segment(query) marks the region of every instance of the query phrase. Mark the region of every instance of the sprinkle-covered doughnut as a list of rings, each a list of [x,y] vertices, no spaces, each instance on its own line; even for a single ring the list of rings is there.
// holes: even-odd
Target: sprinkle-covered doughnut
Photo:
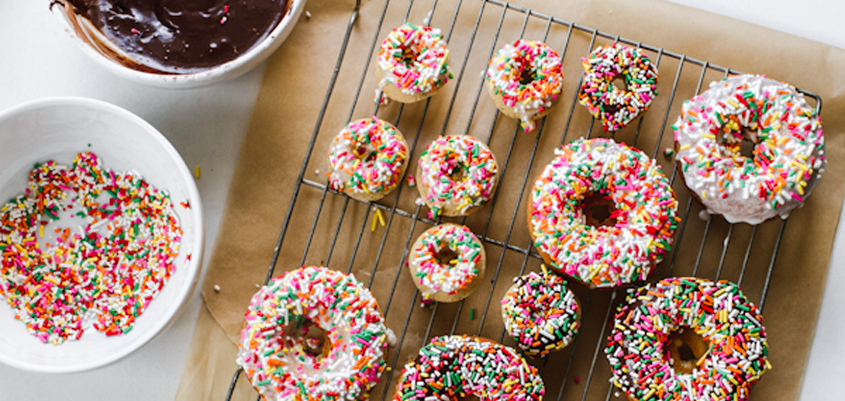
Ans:
[[[385,196],[397,187],[402,180],[407,164],[407,145],[401,133],[392,125],[375,117],[353,121],[343,129],[335,138],[330,148],[328,158],[330,169],[329,178],[331,187],[352,197],[366,201],[377,200]]]
[[[580,308],[573,292],[567,288],[565,280],[557,275],[549,273],[543,265],[541,273],[532,272],[514,279],[515,284],[510,288],[502,301],[502,311],[505,327],[509,334],[527,355],[542,357],[552,352],[565,348],[578,333],[580,326]]]
[[[763,318],[754,304],[747,300],[737,285],[727,281],[714,282],[696,278],[670,278],[629,292],[626,303],[620,305],[615,317],[606,352],[613,374],[611,382],[626,393],[631,400],[676,401],[697,401],[748,400],[751,386],[771,367],[767,359],[768,350]],[[672,342],[673,338],[688,338],[680,342],[689,342],[691,350],[690,361],[682,361]],[[696,353],[696,342],[700,344]]]
[[[489,198],[493,196],[497,180],[498,167],[494,155],[482,142],[471,136],[442,136],[429,145],[420,158],[417,173],[417,186],[423,201],[430,207],[429,218],[435,218],[441,214],[448,216],[462,216],[470,214],[485,204]]]
[[[322,267],[303,267],[273,279],[253,296],[245,316],[245,323],[241,333],[237,362],[253,385],[265,400],[348,400],[363,399],[378,382],[385,365],[384,360],[391,332],[387,329],[375,299],[354,277]],[[313,335],[319,328],[325,332],[325,341],[321,346],[320,339]]]
[[[456,302],[469,296],[478,286],[482,280],[485,272],[486,256],[483,245],[469,229],[465,226],[448,223],[430,228],[420,235],[413,245],[409,262],[409,269],[415,284],[420,290],[425,301],[431,299],[441,302]],[[440,260],[445,253],[452,259],[447,262]]]
[[[642,112],[647,109],[657,94],[656,90],[658,71],[648,58],[641,50],[616,43],[596,48],[587,58],[582,58],[582,65],[584,70],[583,83],[579,93],[579,100],[582,105],[586,106],[592,115],[601,121],[605,132],[613,132],[625,127]],[[621,75],[624,79],[626,87],[623,91],[613,84],[613,80]]]
[[[577,280],[594,287],[611,287],[645,279],[670,248],[677,223],[675,194],[657,162],[638,150],[608,139],[579,139],[557,150],[556,156],[535,181],[528,207],[528,224],[534,243],[547,263],[557,270]],[[602,221],[593,222],[592,210],[594,203],[608,208],[609,216]]]
[[[743,222],[757,224],[777,216],[785,218],[806,199],[822,174],[826,163],[821,118],[793,86],[762,76],[738,75],[711,84],[709,89],[683,104],[681,114],[674,126],[677,151],[676,160],[680,165],[686,184],[701,201],[711,214],[722,214],[730,223]],[[744,139],[756,143],[751,157],[745,157],[739,152]]]
[[[435,400],[456,401],[465,399],[470,396],[486,401],[542,401],[545,391],[544,384],[536,368],[528,364],[514,349],[483,338],[453,335],[434,338],[429,344],[422,348],[416,358],[405,365],[394,399],[395,401],[418,400]]]
[[[534,130],[536,126],[535,121],[546,115],[558,98],[563,86],[563,75],[560,56],[544,43],[536,41],[518,40],[501,48],[488,63],[485,78],[489,92],[498,108],[505,114],[513,118],[519,118],[525,133]]]
[[[452,73],[449,68],[449,52],[445,41],[439,29],[405,23],[392,31],[383,41],[378,51],[378,61],[375,68],[379,88],[392,99],[405,103],[415,102],[429,97],[453,77]]]

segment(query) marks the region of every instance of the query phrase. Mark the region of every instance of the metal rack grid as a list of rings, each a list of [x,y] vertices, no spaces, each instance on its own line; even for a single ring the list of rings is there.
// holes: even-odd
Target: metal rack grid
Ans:
[[[304,265],[315,236],[332,235],[324,265],[328,265],[338,240],[350,202],[366,205],[363,222],[357,230],[357,236],[346,273],[351,272],[366,229],[371,217],[370,211],[378,209],[388,213],[384,228],[367,285],[371,288],[381,260],[391,226],[396,218],[410,220],[410,229],[404,239],[402,255],[387,299],[379,299],[385,318],[388,318],[409,248],[418,223],[429,225],[439,224],[440,219],[432,220],[421,214],[421,206],[417,205],[412,211],[399,207],[401,193],[405,185],[400,186],[392,204],[373,202],[364,202],[350,198],[329,188],[325,183],[307,179],[306,173],[344,62],[356,22],[360,18],[361,0],[357,0],[345,31],[335,65],[289,204],[270,266],[265,279],[265,283],[274,277],[280,254],[290,227],[295,207],[303,189],[319,190],[320,196],[318,205],[298,266]],[[487,60],[497,48],[503,25],[514,21],[506,21],[506,15],[522,15],[519,37],[523,37],[530,22],[538,21],[544,26],[541,40],[546,42],[553,28],[565,28],[565,35],[562,49],[559,54],[565,59],[573,35],[586,35],[589,39],[588,51],[593,49],[598,39],[622,43],[655,53],[654,62],[659,68],[662,58],[676,60],[678,64],[668,101],[657,136],[656,143],[650,156],[657,159],[659,153],[683,70],[686,65],[701,67],[695,87],[695,94],[700,93],[707,72],[718,72],[722,77],[738,72],[732,69],[598,30],[569,21],[497,0],[476,0],[480,6],[464,57],[455,76],[453,90],[440,134],[446,133],[471,54],[477,47],[475,43],[483,17],[500,9]],[[556,391],[547,391],[546,398],[560,401],[564,396],[577,353],[584,354],[590,361],[580,400],[584,401],[597,385],[591,386],[611,313],[617,304],[620,289],[610,290],[584,290],[587,298],[581,297],[584,317],[589,313],[602,313],[601,306],[606,303],[602,324],[591,331],[599,331],[598,336],[588,336],[589,329],[582,326],[582,332],[567,349],[566,353],[558,353],[530,362],[540,368],[548,386],[550,382],[561,383]],[[541,259],[530,242],[525,245],[516,245],[510,240],[521,206],[522,195],[516,201],[504,239],[498,239],[488,232],[501,185],[491,201],[482,230],[474,230],[487,246],[493,246],[501,249],[491,283],[494,288],[501,273],[505,256],[508,251],[523,256],[518,275],[523,275],[530,261],[538,264]],[[416,302],[412,300],[400,332],[392,327],[399,334],[396,352],[391,352],[387,360],[391,369],[384,373],[380,384],[370,398],[384,400],[391,396],[397,370],[402,368],[398,358],[404,345]],[[762,224],[766,226],[777,225],[776,235],[766,237],[774,244],[761,244],[762,240],[758,241],[757,248],[771,249],[771,253],[757,254],[755,258],[769,256],[758,304],[761,310],[764,306],[781,241],[786,228],[787,220]],[[369,49],[346,122],[352,121],[382,30],[394,27],[393,22],[384,25],[391,0],[385,0]],[[659,271],[667,270],[657,278],[671,276],[675,270],[677,257],[682,246],[693,203],[692,197],[688,196],[686,202],[680,202],[682,220],[676,232],[674,249],[655,270],[652,279]],[[334,233],[318,231],[318,225],[327,197],[343,197],[342,207]],[[530,135],[536,135],[525,172],[522,177],[520,194],[524,194],[547,121],[552,116],[542,119],[535,132]],[[708,237],[712,237],[711,224],[717,218],[710,218],[705,220],[694,264],[690,276],[698,276]],[[745,246],[737,282],[741,286],[750,260],[760,224],[751,227]],[[719,279],[722,275],[728,249],[734,235],[735,224],[729,224],[721,245],[714,279]],[[559,145],[576,137],[569,135],[581,80],[580,79],[569,107]],[[413,139],[409,141],[412,155],[416,149],[427,113],[432,102],[431,98],[409,107],[424,107]],[[458,0],[448,29],[444,30],[446,40],[449,44],[463,5],[474,0]],[[477,112],[484,83],[482,79],[476,90],[465,132],[469,133]],[[515,141],[520,130],[518,123],[513,130],[505,159],[501,166],[500,177],[504,177],[512,156]],[[431,307],[431,312],[422,342],[426,344],[432,335],[432,329],[440,304],[435,302]],[[491,287],[481,314],[476,335],[481,335],[493,296]],[[231,400],[233,393],[241,378],[241,370],[236,368],[226,396],[226,400]],[[642,114],[631,125],[637,124],[630,145],[637,147],[644,118]],[[466,301],[460,301],[457,306],[450,333],[455,333]],[[550,361],[555,359],[564,364],[562,376],[546,369]],[[683,184],[676,183],[677,164],[673,163],[670,180],[676,191],[687,191]],[[823,101],[817,94],[798,89],[802,93],[815,101],[815,110],[820,113]],[[487,145],[491,142],[500,114],[496,109],[487,137]],[[424,23],[429,24],[438,7],[438,0],[427,0],[432,2]],[[406,105],[400,105],[393,124],[398,126]],[[409,0],[403,22],[409,19],[415,0]],[[606,393],[604,399],[608,401],[615,388],[605,381]],[[594,120],[590,119],[585,135],[588,139],[593,133]],[[594,348],[583,349],[582,340],[595,343]],[[496,341],[505,342],[505,332],[503,328]],[[372,115],[377,115],[381,106],[377,100]],[[558,105],[551,115],[562,113],[562,105]],[[448,95],[437,95],[435,101],[442,101]],[[661,112],[654,109],[647,112],[650,116]],[[420,294],[416,289],[412,299],[417,300]],[[503,38],[508,42],[516,38]],[[453,59],[453,72],[457,68]],[[594,395],[590,399],[601,399]],[[575,384],[580,382],[576,375]],[[467,221],[465,216],[460,222]],[[377,99],[382,95],[377,92]]]

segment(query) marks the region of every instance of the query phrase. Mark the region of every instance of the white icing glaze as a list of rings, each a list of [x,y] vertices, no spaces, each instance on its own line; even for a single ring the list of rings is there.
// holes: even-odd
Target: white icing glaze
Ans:
[[[446,43],[439,29],[405,23],[401,26],[392,30],[386,39],[381,44],[378,55],[378,65],[384,72],[383,78],[378,84],[379,88],[383,89],[385,85],[394,85],[402,92],[409,95],[420,93],[428,93],[444,85],[452,76],[448,63],[449,53]]]
[[[420,235],[419,245],[413,249],[410,263],[417,267],[419,277],[414,277],[421,287],[423,299],[429,299],[435,292],[443,292],[447,294],[454,294],[465,288],[478,277],[478,263],[483,251],[482,245],[471,231],[467,227],[451,224],[434,226]],[[437,260],[437,254],[447,248],[451,250],[458,256],[446,265]]]

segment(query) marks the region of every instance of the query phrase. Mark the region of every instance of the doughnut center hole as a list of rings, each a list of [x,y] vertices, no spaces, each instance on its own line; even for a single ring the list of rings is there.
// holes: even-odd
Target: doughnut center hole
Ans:
[[[450,179],[454,182],[461,182],[467,179],[468,176],[466,171],[459,165],[454,167],[451,171],[449,175]]]
[[[450,248],[446,247],[437,252],[435,256],[436,261],[442,266],[450,266],[452,260],[458,260],[458,255],[455,251]]]
[[[672,365],[677,373],[692,374],[699,361],[706,355],[709,349],[709,343],[693,331],[685,326],[668,334],[666,342],[662,346],[667,359],[671,358]]]
[[[521,72],[520,77],[519,83],[522,85],[529,85],[535,80],[534,75],[531,69],[529,68],[523,68]]]
[[[616,210],[614,201],[608,196],[594,191],[584,198],[581,203],[582,212],[585,217],[587,225],[594,227],[612,227],[618,222],[614,214]]]
[[[751,159],[754,157],[753,152],[757,145],[759,141],[757,138],[757,131],[742,127],[741,130],[742,136],[743,138],[740,144],[739,151],[740,155],[746,158]]]
[[[627,84],[625,80],[624,75],[620,74],[615,76],[611,82],[611,83],[617,90],[625,92],[628,88],[627,89]]]
[[[365,146],[360,146],[355,150],[355,154],[358,159],[365,163],[374,162],[377,158],[377,152],[373,151]]]
[[[403,54],[402,61],[405,65],[409,67],[413,67],[419,54],[411,49],[409,47]]]
[[[329,355],[330,347],[330,342],[327,337],[326,332],[316,323],[310,319],[306,318],[302,318],[295,322],[291,322],[285,330],[285,333],[290,333],[289,336],[294,343],[301,343],[303,351],[308,355],[320,361]]]

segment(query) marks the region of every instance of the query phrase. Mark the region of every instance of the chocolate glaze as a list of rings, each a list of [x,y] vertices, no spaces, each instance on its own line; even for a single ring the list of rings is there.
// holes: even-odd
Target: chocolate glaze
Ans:
[[[159,72],[178,74],[200,72],[232,60],[250,49],[266,37],[279,23],[289,10],[289,0],[67,0],[74,12],[87,18],[110,40],[140,64]]]

